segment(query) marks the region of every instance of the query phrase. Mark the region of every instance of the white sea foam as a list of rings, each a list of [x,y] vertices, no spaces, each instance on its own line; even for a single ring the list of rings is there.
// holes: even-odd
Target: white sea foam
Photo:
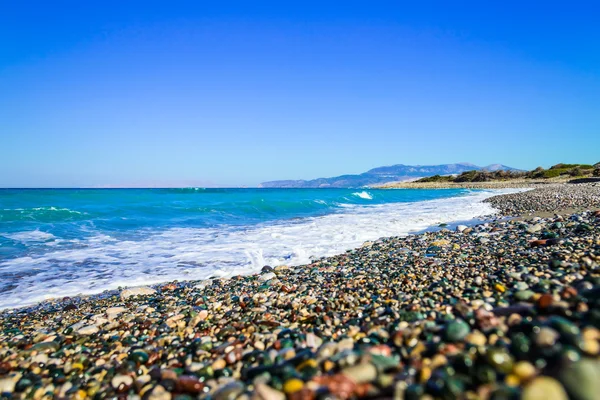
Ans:
[[[369,192],[365,191],[361,191],[363,192],[356,192],[352,194],[363,199],[372,200],[373,197],[372,196]]]
[[[54,240],[55,236],[50,233],[45,232],[37,230],[31,231],[25,231],[0,235],[13,240],[27,243],[28,242],[44,242]]]
[[[347,207],[342,212],[319,217],[247,227],[243,229],[175,228],[154,233],[141,240],[122,241],[102,234],[79,242],[75,248],[56,248],[45,253],[7,260],[0,264],[0,274],[21,275],[14,287],[0,291],[0,308],[23,306],[48,298],[87,293],[95,293],[119,287],[158,283],[178,279],[205,279],[211,276],[229,276],[257,271],[264,265],[297,265],[310,262],[312,257],[335,255],[365,242],[387,236],[403,235],[443,223],[468,220],[495,213],[494,209],[482,200],[493,195],[510,190],[476,192],[466,196],[411,203],[393,203],[380,205]],[[27,235],[43,235],[43,231]]]

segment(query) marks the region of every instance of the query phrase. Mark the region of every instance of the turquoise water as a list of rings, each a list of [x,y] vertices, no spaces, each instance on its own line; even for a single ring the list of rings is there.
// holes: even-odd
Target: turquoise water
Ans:
[[[491,193],[462,190],[233,189],[212,189],[191,188],[187,189],[0,189],[0,307],[20,306],[51,297],[97,292],[118,286],[155,283],[171,279],[194,279],[251,272],[265,265],[307,263],[313,257],[335,254],[377,237],[403,234],[441,222],[470,219],[492,211],[481,199]]]

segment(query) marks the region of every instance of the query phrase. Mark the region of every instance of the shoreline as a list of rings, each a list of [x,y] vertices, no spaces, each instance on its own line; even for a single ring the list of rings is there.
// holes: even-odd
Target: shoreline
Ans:
[[[599,391],[600,380],[588,371],[600,368],[600,318],[595,315],[600,299],[600,187],[592,185],[566,185],[492,197],[486,200],[501,211],[496,219],[482,224],[397,237],[382,238],[347,252],[297,267],[266,267],[258,274],[202,281],[168,282],[151,289],[131,289],[41,303],[37,306],[0,311],[0,390],[7,394],[38,393],[38,398],[99,398],[113,396],[159,399],[209,397],[218,400],[248,398],[265,400],[365,397],[456,397],[489,398],[494,394],[534,399],[539,392],[552,399],[590,399]],[[591,210],[561,217],[548,215],[566,208]],[[85,344],[87,351],[72,347],[74,343]],[[539,325],[537,331],[524,329],[532,323]],[[516,341],[526,341],[527,346],[515,347]]]
[[[493,195],[513,191],[501,190],[497,191],[478,191],[449,194],[413,195],[385,192],[393,198],[407,199],[399,202],[392,202],[373,206],[342,208],[323,216],[299,219],[297,225],[295,220],[283,220],[250,226],[246,229],[234,229],[213,245],[221,248],[220,255],[212,251],[210,242],[185,245],[174,244],[168,258],[166,252],[156,252],[165,265],[156,270],[161,274],[136,273],[145,269],[144,263],[127,267],[132,273],[104,273],[100,280],[95,280],[97,274],[93,269],[85,280],[84,273],[73,272],[69,265],[65,265],[56,277],[49,279],[47,286],[39,285],[27,290],[34,282],[21,286],[15,281],[16,289],[0,295],[0,309],[34,306],[38,302],[70,296],[88,296],[123,287],[154,285],[181,279],[194,281],[214,276],[218,277],[256,273],[265,265],[302,265],[310,263],[312,259],[336,255],[360,246],[363,242],[389,236],[401,236],[429,229],[441,223],[465,223],[494,212],[493,208],[480,200]],[[89,251],[88,256],[102,258],[102,253],[123,254],[122,262],[137,262],[146,258],[153,265],[157,263],[147,257],[139,257],[118,246],[118,241],[114,246],[109,242],[106,247],[98,247],[96,253]],[[172,236],[173,240],[185,240],[189,237],[210,238],[212,232],[182,230],[181,234]],[[52,257],[78,260],[82,263],[84,254],[74,257],[59,248],[51,257],[40,257],[44,261]],[[190,270],[177,264],[178,260],[196,262],[205,266]],[[38,271],[44,271],[44,266],[56,270],[51,262],[38,263]],[[219,260],[232,260],[227,270],[219,264]],[[149,241],[163,247],[161,236],[157,240],[150,236]],[[154,254],[144,240],[136,248],[143,248]],[[18,272],[19,262],[12,262],[11,267]],[[55,281],[66,281],[64,286],[56,286]],[[183,254],[198,254],[198,258],[179,255]],[[68,281],[69,274],[73,274],[75,279]],[[362,194],[371,196],[366,193],[353,193],[353,197]],[[271,239],[273,234],[283,239]],[[30,261],[22,259],[24,267]],[[107,272],[117,269],[109,266]],[[362,202],[368,204],[372,198]],[[244,237],[238,232],[245,232]],[[258,251],[259,246],[264,252]]]
[[[560,185],[565,184],[571,179],[558,178],[554,179],[518,179],[503,181],[477,182],[418,182],[414,181],[408,182],[393,182],[375,187],[379,189],[461,189],[498,189],[521,188],[534,188],[545,187],[545,185]]]

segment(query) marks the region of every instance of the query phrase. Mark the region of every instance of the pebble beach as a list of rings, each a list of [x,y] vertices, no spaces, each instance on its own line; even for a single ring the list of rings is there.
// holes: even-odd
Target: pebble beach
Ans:
[[[589,400],[600,399],[600,184],[562,184],[487,199],[500,212],[484,224],[436,230],[415,235],[379,239],[342,254],[299,266],[264,267],[260,274],[198,281],[172,282],[152,287],[129,288],[89,297],[64,298],[31,307],[0,311],[0,397],[12,399],[185,399],[206,398],[218,400],[251,399],[265,400],[306,399],[466,399]]]

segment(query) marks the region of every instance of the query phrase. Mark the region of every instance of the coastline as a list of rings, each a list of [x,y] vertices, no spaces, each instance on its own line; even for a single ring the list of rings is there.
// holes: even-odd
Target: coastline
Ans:
[[[570,180],[566,178],[555,178],[553,179],[517,179],[502,181],[478,182],[418,182],[414,181],[408,182],[393,182],[377,186],[377,188],[388,189],[461,189],[497,189],[520,188],[530,188],[543,187],[546,185],[566,184]]]
[[[546,391],[583,399],[598,391],[598,381],[586,372],[600,366],[600,337],[595,314],[600,275],[600,186],[593,185],[556,185],[521,193],[498,196],[485,200],[501,210],[496,219],[476,226],[379,239],[342,254],[297,267],[264,268],[260,274],[202,281],[172,282],[145,289],[133,289],[53,301],[33,307],[0,311],[0,385],[3,393],[15,394],[35,389],[52,397],[138,396],[142,398],[172,398],[171,393],[194,397],[280,399],[286,398],[309,399],[328,394],[338,398],[365,397],[465,396],[522,395],[525,399]],[[81,351],[63,351],[72,343],[85,344],[90,350],[81,362]],[[513,346],[517,338],[529,344],[527,348]],[[60,377],[44,373],[52,364]],[[557,357],[574,344],[567,358]],[[539,324],[540,330],[524,329],[532,323]],[[550,360],[559,367],[550,370]]]
[[[172,215],[165,209],[162,214],[170,216],[155,223],[156,229],[142,232],[135,241],[122,240],[132,233],[138,234],[139,229],[126,229],[119,236],[121,223],[117,214],[113,232],[90,214],[76,214],[82,219],[105,227],[82,233],[83,242],[62,241],[64,228],[43,226],[19,229],[22,233],[10,236],[10,244],[21,243],[34,250],[31,259],[25,251],[15,257],[5,257],[0,264],[5,291],[0,289],[0,309],[25,306],[51,298],[92,294],[127,286],[154,285],[175,280],[198,280],[213,277],[228,277],[259,272],[264,265],[305,265],[316,257],[333,256],[381,237],[409,234],[454,221],[466,222],[495,212],[493,207],[482,200],[495,194],[513,191],[469,191],[461,190],[435,191],[400,191],[378,190],[360,191],[351,189],[343,191],[324,191],[315,195],[309,194],[308,208],[326,209],[323,215],[310,215],[304,218],[286,218],[238,226],[228,225],[205,228],[197,224],[170,229],[169,219],[179,216],[177,208]],[[132,212],[125,222],[137,218],[136,207],[128,207]],[[73,205],[69,210],[89,211],[85,208]],[[219,213],[204,212],[210,217]],[[263,207],[269,212],[269,201]],[[245,214],[242,207],[238,214]],[[65,209],[71,204],[64,202]],[[121,192],[126,197],[130,192]]]

